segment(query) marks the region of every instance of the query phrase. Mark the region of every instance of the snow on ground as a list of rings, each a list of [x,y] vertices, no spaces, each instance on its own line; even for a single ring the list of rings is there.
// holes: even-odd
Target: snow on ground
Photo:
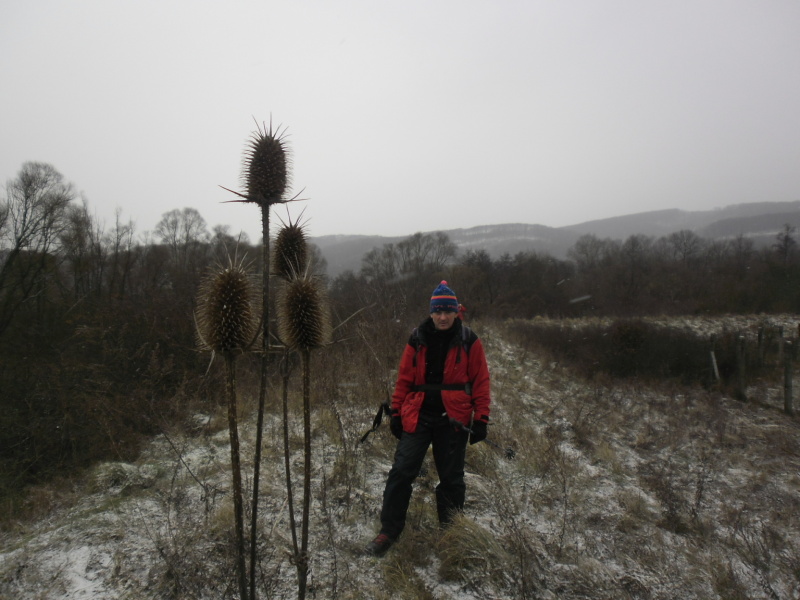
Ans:
[[[702,390],[658,391],[622,381],[611,387],[579,381],[565,368],[507,343],[498,330],[475,325],[485,342],[492,372],[495,407],[489,436],[500,448],[482,444],[468,448],[466,521],[443,533],[437,529],[432,496],[436,481],[432,465],[418,478],[405,534],[383,560],[363,555],[363,545],[375,534],[383,486],[392,459],[393,441],[385,425],[360,446],[356,442],[370,424],[375,406],[358,403],[355,389],[337,400],[338,421],[319,408],[315,413],[310,598],[516,599],[521,598],[797,598],[800,593],[800,440],[797,421],[781,413],[778,404],[743,403]],[[78,499],[37,522],[24,524],[0,537],[0,598],[46,599],[234,598],[228,429],[213,430],[214,418],[198,415],[200,434],[174,433],[154,438],[136,464],[104,463],[76,483]],[[291,544],[279,414],[270,414],[266,424],[261,506],[259,589],[261,598],[295,598],[296,574],[289,558]],[[702,335],[731,328],[753,330],[762,319],[683,320]],[[302,466],[300,418],[292,419],[292,461],[295,501],[299,503]],[[242,457],[252,457],[253,423],[249,419],[242,428]],[[468,541],[463,548],[448,546],[448,536],[461,532]],[[789,329],[797,325],[788,317],[771,321]],[[472,553],[460,566],[454,552]]]

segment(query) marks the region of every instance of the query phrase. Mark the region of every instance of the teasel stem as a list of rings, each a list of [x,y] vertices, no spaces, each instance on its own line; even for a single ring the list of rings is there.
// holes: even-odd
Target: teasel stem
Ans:
[[[298,197],[286,199],[285,194],[290,178],[290,163],[285,143],[285,132],[279,127],[273,131],[271,118],[269,128],[264,124],[254,132],[243,162],[242,181],[245,186],[244,194],[221,186],[240,198],[233,202],[255,203],[261,208],[263,253],[262,278],[262,348],[260,381],[256,430],[256,444],[254,460],[253,491],[251,510],[250,557],[250,590],[251,600],[256,600],[255,575],[256,571],[258,506],[264,418],[270,358],[270,254],[269,215],[270,205],[290,202]]]
[[[306,347],[301,350],[303,366],[303,406],[304,428],[304,489],[300,555],[298,563],[298,568],[300,580],[298,600],[303,600],[305,596],[309,564],[308,556],[309,521],[311,498],[311,421],[310,398],[310,362],[311,350]]]
[[[237,548],[237,565],[239,589],[241,600],[248,600],[247,576],[245,558],[243,508],[241,466],[237,419],[237,406],[235,358],[231,352],[225,352],[225,358],[227,377],[228,399],[228,416],[232,472],[233,496],[235,520],[235,529]]]
[[[262,259],[262,347],[261,366],[256,433],[256,444],[254,460],[253,493],[251,507],[250,588],[252,600],[256,600],[255,580],[257,553],[257,534],[258,506],[264,418],[270,358],[270,239],[269,230],[271,205],[284,202],[284,193],[289,181],[289,163],[282,133],[279,128],[273,132],[271,119],[269,129],[265,125],[254,133],[242,178],[247,186],[247,195],[237,194],[247,201],[257,203],[261,209],[263,254]]]
[[[287,493],[287,499],[294,556],[298,556],[299,552],[296,523],[294,509],[293,487],[291,478],[290,455],[290,445],[288,417],[289,412],[288,407],[288,392],[290,372],[289,363],[290,357],[289,350],[284,351],[281,364],[283,412],[283,433],[284,451],[285,469]]]
[[[295,556],[298,573],[298,599],[305,599],[309,566],[308,542],[311,501],[311,417],[310,394],[310,363],[311,351],[328,343],[330,336],[330,316],[326,300],[326,295],[321,282],[307,274],[300,277],[296,277],[284,282],[278,302],[278,328],[279,336],[289,349],[296,351],[302,357],[303,383],[304,467],[304,488],[300,551]]]
[[[261,460],[263,437],[263,428],[270,357],[270,276],[269,205],[263,204],[261,208],[262,216],[263,269],[262,282],[262,352],[260,364],[260,378],[256,432],[253,481],[253,491],[251,507],[250,565],[250,589],[252,600],[256,600],[255,580],[257,553],[257,526]]]
[[[245,352],[254,342],[257,329],[252,310],[253,291],[246,264],[236,256],[228,259],[228,266],[219,265],[214,273],[205,278],[201,286],[197,312],[195,316],[199,348],[223,355],[226,369],[226,386],[231,459],[232,489],[235,523],[237,577],[240,600],[248,600],[243,500],[240,452],[238,430],[236,375],[236,358],[240,352]]]

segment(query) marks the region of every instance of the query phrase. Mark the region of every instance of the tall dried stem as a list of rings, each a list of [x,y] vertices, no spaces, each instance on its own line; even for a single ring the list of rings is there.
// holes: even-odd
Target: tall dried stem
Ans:
[[[279,129],[273,130],[271,121],[268,129],[265,125],[254,132],[243,163],[242,178],[247,193],[234,192],[245,202],[255,203],[261,208],[262,220],[263,267],[262,276],[262,349],[254,463],[253,490],[251,510],[250,561],[250,591],[252,599],[256,598],[255,580],[257,549],[258,502],[259,494],[261,456],[263,440],[263,428],[270,359],[270,239],[269,235],[270,207],[274,204],[285,202],[285,193],[289,183],[289,159],[283,132]]]
[[[236,375],[236,355],[247,350],[254,340],[256,328],[252,307],[253,293],[251,279],[244,264],[235,258],[230,260],[227,266],[219,266],[214,273],[205,279],[201,287],[196,318],[198,343],[201,348],[224,356],[227,376],[226,381],[234,511],[237,558],[237,571],[240,599],[248,600],[247,576],[245,554],[243,497],[238,429]]]
[[[228,416],[231,460],[236,542],[237,546],[237,570],[240,596],[241,600],[248,600],[248,593],[245,557],[243,501],[240,454],[238,430],[235,358],[231,353],[226,353],[225,359],[227,374]]]

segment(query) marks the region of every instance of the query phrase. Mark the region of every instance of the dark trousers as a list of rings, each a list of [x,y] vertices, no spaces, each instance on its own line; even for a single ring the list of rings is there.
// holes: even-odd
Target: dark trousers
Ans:
[[[394,539],[398,537],[404,528],[411,495],[413,482],[419,473],[428,448],[432,443],[434,460],[439,479],[436,489],[437,512],[440,524],[445,525],[451,521],[454,512],[463,510],[465,498],[464,465],[468,434],[453,427],[446,416],[442,417],[428,418],[421,415],[415,433],[404,432],[398,443],[394,458],[394,462],[388,476],[383,498],[383,504],[381,512],[381,532]]]

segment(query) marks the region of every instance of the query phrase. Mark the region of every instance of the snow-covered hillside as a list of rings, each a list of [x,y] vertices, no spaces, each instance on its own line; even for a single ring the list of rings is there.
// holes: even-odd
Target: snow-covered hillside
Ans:
[[[338,393],[317,401],[314,422],[313,509],[309,598],[329,599],[564,599],[583,598],[634,599],[800,598],[800,428],[797,420],[782,413],[781,382],[750,391],[757,401],[742,403],[712,392],[669,386],[656,390],[629,383],[577,380],[568,369],[508,343],[499,328],[473,324],[486,344],[493,380],[494,409],[489,437],[499,448],[483,443],[468,448],[468,495],[465,516],[444,533],[437,528],[433,498],[435,471],[430,463],[415,487],[407,530],[385,557],[376,560],[361,551],[376,531],[384,479],[391,462],[394,441],[385,425],[359,445],[378,404],[360,394],[359,385],[341,385]],[[57,492],[40,489],[33,493],[54,495],[49,516],[2,533],[0,552],[0,597],[11,599],[99,599],[226,598],[235,596],[228,435],[222,414],[197,415],[191,427],[154,438],[136,464],[105,463]],[[261,598],[295,598],[296,574],[289,557],[290,544],[279,412],[276,408],[267,423],[261,522],[259,588]],[[295,438],[294,473],[301,482],[301,418],[291,421]],[[253,425],[249,420],[241,432],[243,458],[252,456]]]

